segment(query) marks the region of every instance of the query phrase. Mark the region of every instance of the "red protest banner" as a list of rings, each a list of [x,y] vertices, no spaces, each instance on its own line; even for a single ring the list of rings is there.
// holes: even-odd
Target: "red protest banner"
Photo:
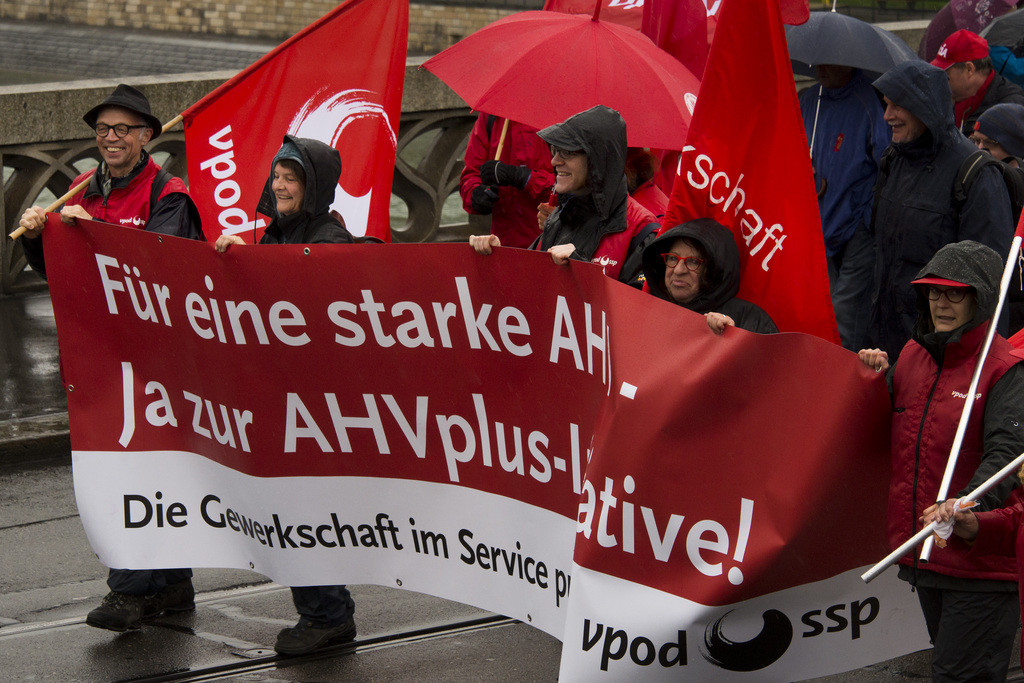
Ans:
[[[408,24],[408,3],[379,0],[347,0],[216,89],[184,112],[190,191],[200,210],[207,239],[212,242],[222,234],[237,234],[247,241],[257,241],[268,221],[254,213],[272,162],[285,134],[317,139],[339,149],[343,166],[333,207],[354,235],[370,235],[390,242],[389,209],[404,77]]]
[[[667,212],[662,225],[666,229],[693,218],[710,217],[731,228],[740,248],[743,269],[739,297],[752,301],[767,311],[782,331],[801,331],[835,342],[839,341],[829,294],[824,247],[804,129],[800,114],[777,0],[724,0],[700,91]]]
[[[881,579],[860,595],[857,573],[884,553],[888,402],[883,382],[851,353],[804,334],[756,335],[733,328],[714,336],[701,316],[614,282],[592,264],[553,265],[546,254],[510,249],[479,257],[466,245],[334,245],[235,247],[220,255],[208,245],[85,221],[71,228],[52,216],[44,235],[52,272],[51,289],[69,395],[76,495],[87,534],[101,560],[113,566],[247,566],[286,584],[380,583],[448,597],[522,619],[565,640],[563,678],[575,681],[605,669],[622,678],[683,674],[709,681],[735,670],[731,610],[745,629],[770,608],[772,627],[758,662],[763,676],[781,679],[826,675],[923,647],[912,594]],[[841,603],[850,629],[841,642],[816,636]],[[705,637],[716,644],[702,661],[696,655]]]

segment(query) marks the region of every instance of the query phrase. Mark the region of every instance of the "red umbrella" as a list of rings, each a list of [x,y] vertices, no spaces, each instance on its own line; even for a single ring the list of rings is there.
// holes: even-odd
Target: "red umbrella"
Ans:
[[[520,12],[488,25],[422,64],[445,82],[474,109],[539,128],[551,125],[601,103],[619,111],[627,124],[627,139],[631,146],[678,150],[683,147],[691,114],[684,100],[690,93],[691,108],[700,83],[686,67],[639,32],[611,22],[599,21],[600,3],[594,17],[543,11]]]

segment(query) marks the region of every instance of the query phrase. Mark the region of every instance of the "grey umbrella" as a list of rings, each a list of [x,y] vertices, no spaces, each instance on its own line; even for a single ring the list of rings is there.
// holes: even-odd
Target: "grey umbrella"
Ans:
[[[836,65],[853,67],[876,74],[882,74],[896,64],[909,59],[920,59],[906,43],[892,33],[855,18],[835,12],[833,7],[832,11],[811,12],[808,21],[801,25],[786,25],[786,35],[790,57],[796,74],[815,76],[813,65]],[[818,111],[816,108],[810,143],[812,151],[816,132]],[[819,87],[819,107],[821,94]]]
[[[786,26],[786,35],[790,56],[796,72],[805,75],[814,75],[813,65],[826,64],[848,66],[879,74],[883,73],[896,64],[909,59],[919,59],[905,42],[890,32],[850,16],[832,11],[811,12],[808,21],[801,25]]]
[[[1015,47],[1024,37],[1024,10],[1017,10],[996,18],[979,34],[986,39],[990,46],[995,45],[1009,47]]]

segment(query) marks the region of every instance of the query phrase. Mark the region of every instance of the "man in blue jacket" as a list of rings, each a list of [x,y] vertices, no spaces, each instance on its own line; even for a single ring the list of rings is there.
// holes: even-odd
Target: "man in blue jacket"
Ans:
[[[800,96],[800,107],[811,149],[826,253],[832,302],[842,343],[846,349],[859,350],[866,342],[875,254],[873,238],[869,230],[873,195],[871,191],[877,177],[880,157],[891,141],[890,127],[885,122],[880,98],[863,73],[850,67],[833,65],[815,65],[819,86],[806,89]]]

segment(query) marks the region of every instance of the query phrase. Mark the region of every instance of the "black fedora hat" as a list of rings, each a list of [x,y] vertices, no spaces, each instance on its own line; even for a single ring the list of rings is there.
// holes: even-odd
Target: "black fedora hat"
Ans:
[[[151,140],[157,138],[162,130],[162,125],[159,119],[151,114],[149,101],[140,91],[131,86],[124,84],[119,84],[112,93],[102,102],[90,110],[83,116],[83,120],[92,128],[94,128],[99,114],[105,107],[115,106],[128,110],[139,115],[152,130]]]

